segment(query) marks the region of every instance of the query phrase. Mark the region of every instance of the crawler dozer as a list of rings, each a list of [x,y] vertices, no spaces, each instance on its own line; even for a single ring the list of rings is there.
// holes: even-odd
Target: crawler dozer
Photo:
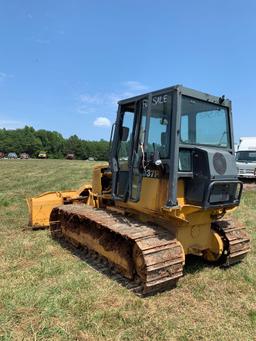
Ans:
[[[245,229],[234,221],[229,213],[239,205],[242,191],[242,183],[238,180],[234,152],[231,101],[223,97],[216,97],[178,85],[120,101],[115,124],[112,129],[110,142],[109,163],[94,167],[92,182],[75,191],[46,193],[28,200],[30,211],[30,224],[35,228],[50,226],[51,236],[65,238],[73,244],[87,248],[112,264],[126,278],[140,282],[144,294],[161,291],[174,286],[182,275],[185,262],[185,256],[190,254],[200,256],[206,260],[227,267],[242,260],[250,249],[250,241]]]

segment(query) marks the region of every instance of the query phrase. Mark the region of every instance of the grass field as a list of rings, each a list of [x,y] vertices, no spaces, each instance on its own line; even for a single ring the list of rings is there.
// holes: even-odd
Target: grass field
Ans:
[[[252,251],[244,262],[225,270],[207,265],[197,258],[190,259],[185,268],[185,276],[180,280],[177,289],[143,299],[136,296],[113,279],[98,271],[50,238],[48,230],[32,231],[26,228],[28,215],[25,198],[44,191],[76,188],[91,177],[93,164],[85,161],[51,160],[0,160],[0,340],[179,340],[256,340],[256,200],[256,190],[252,188],[244,193],[241,207],[234,213],[247,227],[252,239]]]

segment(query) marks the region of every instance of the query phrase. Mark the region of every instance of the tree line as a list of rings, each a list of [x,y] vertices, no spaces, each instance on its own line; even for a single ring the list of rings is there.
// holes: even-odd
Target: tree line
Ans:
[[[64,158],[67,154],[72,153],[74,154],[76,159],[87,159],[91,157],[98,160],[108,160],[108,152],[109,144],[106,140],[94,141],[88,141],[81,139],[76,135],[71,136],[66,139],[59,133],[55,131],[49,131],[41,129],[40,130],[36,130],[32,127],[25,126],[25,128],[13,130],[0,129],[0,152],[6,153],[15,152],[18,156],[21,153],[27,153],[31,157],[37,157],[40,151],[46,151],[49,158]]]

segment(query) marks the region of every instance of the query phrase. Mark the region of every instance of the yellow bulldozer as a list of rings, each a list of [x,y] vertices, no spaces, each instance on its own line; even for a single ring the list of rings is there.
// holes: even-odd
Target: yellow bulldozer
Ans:
[[[78,246],[87,248],[112,264],[124,277],[141,283],[142,294],[151,294],[174,286],[182,275],[186,254],[201,256],[206,260],[227,267],[242,260],[250,249],[250,240],[244,228],[233,221],[230,214],[225,215],[239,206],[242,190],[242,184],[237,177],[234,148],[231,101],[223,97],[217,97],[178,85],[119,101],[116,121],[112,128],[110,141],[109,162],[95,167],[93,172],[92,183],[73,191],[44,193],[28,200],[30,215],[30,225],[34,228],[50,227],[51,235],[56,238],[63,238]]]

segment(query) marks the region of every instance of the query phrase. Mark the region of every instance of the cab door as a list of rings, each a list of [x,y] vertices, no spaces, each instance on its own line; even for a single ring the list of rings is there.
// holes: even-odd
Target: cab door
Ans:
[[[131,164],[129,178],[129,200],[134,201],[139,201],[140,195],[142,180],[146,165],[145,142],[147,139],[147,119],[149,112],[148,105],[150,96],[145,96],[147,97],[141,99],[137,102],[136,109],[136,119],[137,117],[136,126],[134,137],[133,151],[131,160]]]
[[[138,115],[139,119],[138,124],[138,133],[134,145],[134,153],[132,163],[130,181],[130,200],[135,202],[140,200],[142,181],[144,176],[154,179],[158,179],[161,172],[161,177],[163,177],[163,170],[166,169],[166,165],[169,161],[169,151],[170,125],[172,105],[172,97],[170,93],[162,91],[153,95],[151,94],[140,100],[138,107]]]
[[[136,117],[135,113],[136,109],[136,102],[124,104],[119,106],[114,138],[112,150],[112,158],[111,162],[112,170],[112,194],[114,199],[125,200],[127,199],[129,192],[129,172],[131,165],[132,154],[134,142],[134,138],[136,123]]]

